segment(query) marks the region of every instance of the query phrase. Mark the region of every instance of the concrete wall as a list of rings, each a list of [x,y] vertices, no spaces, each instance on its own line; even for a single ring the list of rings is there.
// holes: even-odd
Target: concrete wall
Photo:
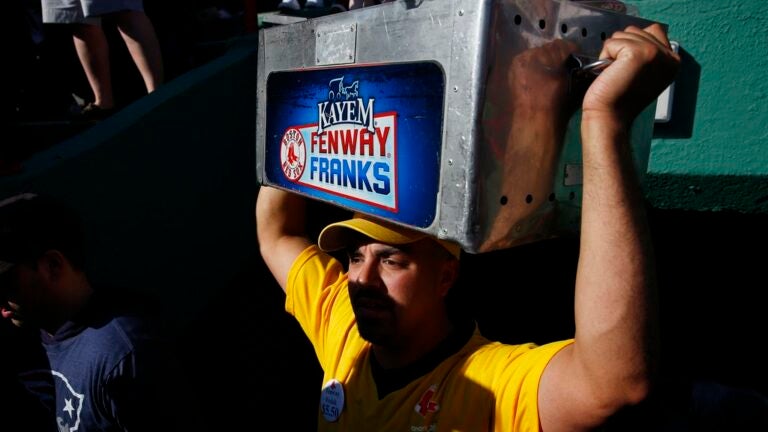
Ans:
[[[320,377],[312,351],[293,320],[283,312],[284,296],[258,255],[253,211],[258,187],[255,169],[256,70],[257,36],[234,41],[224,56],[179,77],[94,126],[27,159],[20,175],[0,177],[0,197],[23,191],[45,192],[63,198],[83,216],[90,250],[87,266],[93,281],[151,296],[164,311],[187,375],[205,407],[189,407],[201,430],[239,430],[243,424],[252,424],[254,407],[284,419],[294,415],[295,430],[311,430],[314,426],[316,402],[313,392]],[[281,402],[287,392],[305,386],[289,405]],[[263,386],[278,390],[259,390]]]
[[[25,163],[22,174],[3,178],[0,187],[4,195],[21,190],[48,192],[64,198],[83,214],[88,229],[90,245],[93,251],[90,264],[94,279],[155,293],[166,299],[183,299],[186,308],[179,313],[188,317],[191,311],[203,307],[210,292],[199,289],[224,284],[247,259],[255,255],[255,247],[252,212],[256,188],[254,168],[255,86],[255,57],[251,46],[232,49],[230,54],[169,84],[82,133],[37,154]]]

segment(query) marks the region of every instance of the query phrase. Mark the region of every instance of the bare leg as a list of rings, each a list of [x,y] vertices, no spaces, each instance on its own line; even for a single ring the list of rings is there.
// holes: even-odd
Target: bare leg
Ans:
[[[348,10],[356,9],[364,7],[376,5],[382,3],[389,1],[387,0],[349,0]]]
[[[76,24],[74,28],[73,35],[74,45],[92,91],[95,105],[108,110],[114,106],[109,58],[109,49],[106,36],[100,26],[85,24]]]
[[[279,9],[284,9],[297,11],[301,9],[301,5],[299,4],[298,0],[282,0],[278,6]]]
[[[163,66],[160,46],[152,23],[144,12],[136,11],[123,11],[115,14],[118,29],[127,47],[129,52],[141,75],[148,93],[153,92],[163,81]]]

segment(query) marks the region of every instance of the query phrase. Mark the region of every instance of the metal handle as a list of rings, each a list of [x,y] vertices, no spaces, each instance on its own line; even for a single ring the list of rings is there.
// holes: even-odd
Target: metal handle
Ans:
[[[578,75],[583,75],[586,73],[597,76],[604,69],[613,62],[613,59],[608,58],[595,60],[595,58],[576,54],[572,54],[568,64],[570,69]]]
[[[585,72],[589,72],[595,75],[600,74],[605,68],[613,62],[613,59],[607,58],[603,59],[600,59],[585,65],[581,66],[581,71]]]

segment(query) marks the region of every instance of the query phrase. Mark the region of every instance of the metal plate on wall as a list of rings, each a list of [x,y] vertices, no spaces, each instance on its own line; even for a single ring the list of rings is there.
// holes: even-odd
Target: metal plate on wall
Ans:
[[[315,31],[317,40],[316,45],[316,62],[318,66],[336,65],[354,63],[355,59],[357,27],[357,23],[333,24],[318,25]]]

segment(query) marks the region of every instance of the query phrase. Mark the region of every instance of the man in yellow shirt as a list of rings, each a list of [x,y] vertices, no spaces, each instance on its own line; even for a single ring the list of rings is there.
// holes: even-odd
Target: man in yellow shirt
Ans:
[[[635,177],[629,142],[631,121],[672,81],[680,63],[660,25],[654,24],[645,29],[629,27],[606,40],[601,57],[614,59],[587,90],[582,107],[583,193],[581,238],[575,297],[576,333],[572,339],[538,346],[532,344],[510,345],[489,341],[472,324],[451,318],[445,299],[458,277],[460,249],[455,245],[385,221],[358,214],[349,220],[331,224],[320,233],[317,246],[305,235],[306,199],[265,185],[261,188],[256,206],[257,232],[262,257],[286,295],[286,310],[295,316],[312,343],[324,373],[319,420],[319,430],[448,431],[579,431],[598,426],[621,408],[642,401],[649,391],[655,334],[654,269],[641,193]],[[346,250],[348,269],[328,252]]]

